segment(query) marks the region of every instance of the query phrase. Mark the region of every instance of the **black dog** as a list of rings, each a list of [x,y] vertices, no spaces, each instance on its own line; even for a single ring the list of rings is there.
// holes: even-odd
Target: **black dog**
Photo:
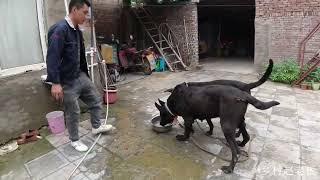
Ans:
[[[269,61],[269,65],[261,79],[255,82],[251,83],[244,83],[240,81],[230,80],[217,80],[206,82],[190,82],[186,85],[191,86],[199,86],[218,85],[226,85],[234,87],[251,94],[251,89],[255,88],[261,85],[268,80],[268,79],[272,72],[273,66],[273,61],[271,58]],[[244,147],[246,144],[250,139],[250,137],[246,130],[245,117],[243,117],[241,122],[239,125],[239,131],[236,135],[236,137],[239,137],[241,132],[243,138],[242,142],[237,142],[240,147]],[[206,119],[207,122],[210,128],[210,130],[205,134],[210,135],[212,135],[213,131],[213,127],[214,127],[212,122],[211,119]],[[169,89],[164,92],[172,92],[173,90],[174,89]],[[204,119],[199,119],[202,120]]]
[[[235,131],[243,120],[244,115],[245,115],[248,103],[251,104],[257,108],[263,110],[279,104],[280,103],[275,101],[267,102],[262,102],[245,92],[231,86],[217,85],[205,86],[201,87],[197,86],[188,86],[187,83],[183,83],[176,86],[169,97],[166,103],[159,100],[161,105],[155,103],[156,106],[160,113],[161,118],[160,125],[164,126],[169,123],[172,123],[176,116],[183,116],[185,127],[184,135],[176,135],[177,140],[183,141],[188,139],[192,130],[192,125],[195,119],[209,119],[219,117],[222,130],[232,152],[232,161],[229,166],[223,166],[221,169],[226,173],[231,173],[238,159],[237,155],[240,151],[235,139]]]

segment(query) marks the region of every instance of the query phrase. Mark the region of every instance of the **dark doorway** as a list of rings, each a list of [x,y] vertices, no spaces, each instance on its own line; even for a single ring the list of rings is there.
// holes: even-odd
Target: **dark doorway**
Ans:
[[[254,28],[255,10],[255,0],[204,0],[199,2],[198,9],[199,39],[199,53],[200,59],[211,57],[232,58],[246,59],[253,62],[254,56],[254,40],[255,32]]]

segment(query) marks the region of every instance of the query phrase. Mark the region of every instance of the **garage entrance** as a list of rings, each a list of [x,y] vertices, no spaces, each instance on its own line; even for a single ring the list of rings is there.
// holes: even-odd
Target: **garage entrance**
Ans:
[[[254,58],[254,41],[255,31],[254,27],[255,11],[255,0],[214,0],[216,1],[208,0],[204,0],[199,3],[198,7],[199,41],[199,49],[200,63],[204,61],[221,60],[241,61],[253,64]]]

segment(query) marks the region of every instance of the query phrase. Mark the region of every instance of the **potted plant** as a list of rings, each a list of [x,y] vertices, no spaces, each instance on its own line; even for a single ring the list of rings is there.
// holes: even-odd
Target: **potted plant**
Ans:
[[[312,89],[315,90],[319,90],[320,86],[320,83],[315,81],[312,81]]]
[[[306,90],[312,90],[312,87],[313,77],[311,73],[310,75],[305,78],[305,79],[301,84],[301,89]]]
[[[314,81],[312,77],[307,77],[305,81],[306,81],[307,85],[307,89],[310,90],[312,90],[312,82]]]
[[[309,88],[309,83],[307,81],[303,81],[301,84],[301,89],[306,90],[310,89]]]
[[[312,86],[312,89],[315,90],[319,90],[320,86],[320,68],[317,68],[317,69],[310,74],[310,75],[312,79],[312,84],[311,82]]]

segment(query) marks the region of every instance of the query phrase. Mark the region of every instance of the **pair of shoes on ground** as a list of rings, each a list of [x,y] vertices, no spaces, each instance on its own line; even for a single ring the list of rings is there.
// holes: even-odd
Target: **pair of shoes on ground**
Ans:
[[[19,139],[17,140],[17,144],[20,145],[28,143],[34,141],[39,140],[37,139],[41,138],[39,133],[38,130],[28,130],[28,131],[21,134]]]
[[[71,142],[71,146],[76,150],[80,152],[84,152],[88,150],[88,146],[87,146],[79,140],[77,141],[75,141]],[[96,135],[100,133],[103,133],[111,131],[113,127],[112,125],[101,125],[98,129],[92,128],[92,134]]]

